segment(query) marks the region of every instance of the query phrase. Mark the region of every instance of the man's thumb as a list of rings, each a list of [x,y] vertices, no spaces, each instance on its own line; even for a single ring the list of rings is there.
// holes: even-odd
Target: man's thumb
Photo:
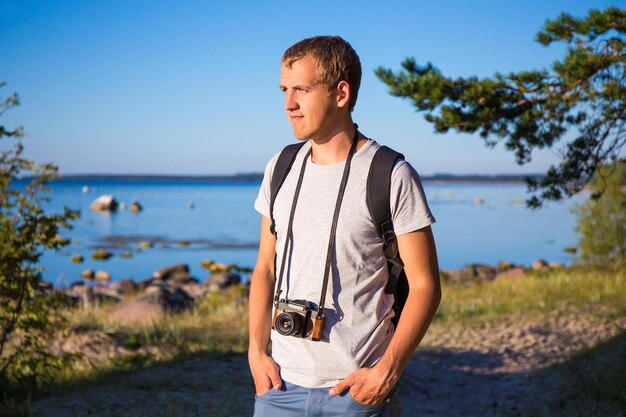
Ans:
[[[331,388],[329,392],[330,395],[333,396],[340,394],[350,387],[352,385],[351,380],[351,375],[348,375],[345,379],[341,381]]]

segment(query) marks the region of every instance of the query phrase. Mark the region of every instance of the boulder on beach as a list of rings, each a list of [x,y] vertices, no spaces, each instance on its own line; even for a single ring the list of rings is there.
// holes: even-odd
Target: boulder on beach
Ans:
[[[102,195],[96,199],[90,204],[90,208],[95,211],[115,211],[119,204],[112,195]]]
[[[217,291],[222,290],[231,286],[236,285],[241,283],[241,278],[238,274],[230,272],[219,272],[210,275],[206,280],[204,284],[211,291]]]
[[[109,319],[119,322],[137,324],[148,324],[158,320],[168,313],[178,313],[192,308],[193,304],[193,299],[183,290],[169,286],[159,279],[159,284],[154,284],[148,287],[144,293],[140,295],[132,301],[124,302],[117,306],[109,315]]]
[[[113,282],[109,285],[109,289],[114,292],[120,296],[131,294],[137,291],[137,284],[129,278],[126,278]]]
[[[160,306],[151,302],[143,300],[133,300],[133,301],[122,303],[111,312],[108,317],[111,321],[134,325],[146,325],[157,322],[162,319],[165,313]]]
[[[206,295],[208,289],[200,285],[198,280],[189,274],[189,268],[187,264],[176,264],[160,269],[154,272],[152,277],[146,279],[140,282],[140,286],[144,288],[149,288],[153,286],[166,286],[175,289],[181,289],[189,296],[195,299],[196,298]]]
[[[164,280],[162,281],[167,281],[173,278],[181,276],[189,276],[189,266],[186,264],[174,264],[160,269],[153,272],[152,275],[154,278]]]
[[[544,269],[548,267],[548,263],[546,260],[542,259],[537,259],[539,260],[536,260],[532,263],[531,268],[534,270],[540,270]]]
[[[460,284],[468,284],[480,281],[489,281],[494,280],[498,272],[498,268],[492,266],[479,264],[473,264],[460,269],[448,270],[444,270],[442,275],[448,280],[453,283]]]
[[[144,293],[137,297],[137,300],[146,300],[161,306],[165,312],[177,313],[189,309],[193,306],[193,299],[184,291],[179,288],[172,287],[166,284],[161,283],[157,284],[154,283],[146,289]]]
[[[195,299],[201,298],[207,295],[210,291],[208,287],[200,285],[196,282],[190,282],[179,287],[191,297]]]
[[[497,274],[496,279],[499,280],[509,280],[522,278],[524,277],[526,273],[526,269],[522,267],[513,267],[509,269],[508,269]]]

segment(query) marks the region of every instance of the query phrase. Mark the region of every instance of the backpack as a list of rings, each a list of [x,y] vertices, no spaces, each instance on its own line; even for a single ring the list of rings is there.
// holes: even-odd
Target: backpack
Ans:
[[[393,309],[395,313],[392,322],[396,328],[409,291],[408,281],[404,269],[404,265],[399,254],[396,236],[393,227],[391,216],[390,196],[391,176],[393,168],[397,160],[405,160],[403,155],[385,146],[381,146],[373,157],[368,174],[366,195],[368,207],[377,229],[378,235],[383,239],[383,250],[386,258],[389,278],[385,288],[385,293],[394,295]],[[286,146],[279,156],[273,171],[270,184],[270,232],[276,236],[275,223],[273,212],[275,199],[291,168],[298,152],[306,141]]]

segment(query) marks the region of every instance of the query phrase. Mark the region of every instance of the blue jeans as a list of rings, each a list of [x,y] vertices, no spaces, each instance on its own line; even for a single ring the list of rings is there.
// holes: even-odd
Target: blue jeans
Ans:
[[[361,404],[353,399],[348,391],[335,396],[329,396],[329,388],[305,388],[283,381],[281,390],[277,391],[273,389],[260,396],[255,395],[254,417],[397,417],[401,416],[396,390],[380,405],[372,406]]]

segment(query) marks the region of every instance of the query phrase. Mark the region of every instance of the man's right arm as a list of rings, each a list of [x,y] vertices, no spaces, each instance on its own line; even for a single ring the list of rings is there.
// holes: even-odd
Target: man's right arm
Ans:
[[[270,231],[271,220],[267,216],[262,216],[258,257],[251,279],[249,302],[249,344],[248,357],[250,369],[254,380],[257,395],[261,395],[273,388],[279,390],[282,385],[278,366],[267,353],[270,337],[272,314],[272,304],[275,278],[274,261],[276,240]]]

